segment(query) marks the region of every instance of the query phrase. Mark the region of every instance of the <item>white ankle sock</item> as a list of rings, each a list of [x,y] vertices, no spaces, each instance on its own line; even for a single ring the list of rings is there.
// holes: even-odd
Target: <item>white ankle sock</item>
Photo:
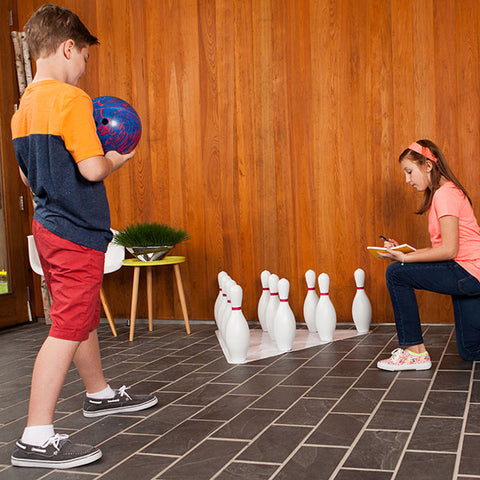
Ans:
[[[115,394],[114,390],[108,385],[106,386],[108,387],[101,391],[90,394],[91,393],[87,393],[87,397],[93,399],[98,400],[114,398]]]
[[[25,444],[37,446],[41,446],[46,443],[49,439],[55,435],[53,424],[51,425],[34,426],[26,427],[24,430],[21,440]]]

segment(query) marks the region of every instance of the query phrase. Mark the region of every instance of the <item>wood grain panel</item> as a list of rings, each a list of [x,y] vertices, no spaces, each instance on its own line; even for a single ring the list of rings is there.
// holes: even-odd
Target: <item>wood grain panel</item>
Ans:
[[[480,5],[474,0],[178,0],[63,0],[58,3],[74,9],[102,42],[92,50],[87,73],[80,85],[92,95],[116,95],[132,103],[142,117],[143,133],[135,158],[106,181],[114,228],[136,221],[159,221],[187,230],[193,238],[173,251],[189,260],[181,266],[191,319],[211,320],[217,289],[217,273],[225,270],[244,287],[244,311],[248,319],[255,319],[260,289],[259,273],[265,268],[291,280],[291,306],[300,321],[306,288],[303,276],[308,268],[330,274],[332,298],[340,321],[351,321],[351,304],[355,291],[353,272],[358,266],[365,269],[376,322],[391,322],[393,318],[384,278],[387,263],[373,259],[363,247],[379,242],[379,233],[419,246],[429,245],[426,217],[413,214],[421,199],[405,182],[397,160],[402,150],[414,139],[430,138],[440,145],[477,205],[480,201],[479,174],[476,158],[480,143],[479,40]],[[173,277],[169,268],[154,271],[154,315],[158,318],[181,318],[180,304],[172,287]],[[124,269],[104,279],[115,316],[128,317],[132,273]],[[436,323],[453,321],[449,298],[419,292],[422,319]],[[23,24],[41,0],[17,1],[19,22]],[[139,315],[146,316],[146,302],[140,301]]]

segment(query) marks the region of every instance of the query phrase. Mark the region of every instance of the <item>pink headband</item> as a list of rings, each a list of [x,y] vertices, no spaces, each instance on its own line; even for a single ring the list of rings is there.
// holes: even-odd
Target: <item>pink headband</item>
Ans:
[[[408,148],[413,151],[429,159],[435,163],[437,163],[437,158],[436,158],[428,147],[425,147],[416,142],[411,143]]]

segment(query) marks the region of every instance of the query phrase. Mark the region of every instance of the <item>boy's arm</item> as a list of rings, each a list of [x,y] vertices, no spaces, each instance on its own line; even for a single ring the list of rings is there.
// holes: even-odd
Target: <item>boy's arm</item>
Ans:
[[[115,151],[109,151],[103,156],[94,156],[81,161],[77,164],[81,175],[88,180],[94,182],[104,180],[109,174],[118,169],[127,161],[134,156],[135,151],[123,155]]]

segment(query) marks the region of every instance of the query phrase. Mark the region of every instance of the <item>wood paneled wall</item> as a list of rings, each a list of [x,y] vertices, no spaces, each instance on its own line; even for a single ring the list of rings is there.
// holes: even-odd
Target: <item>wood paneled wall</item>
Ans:
[[[191,319],[212,320],[218,272],[225,269],[244,289],[244,311],[248,319],[256,319],[256,304],[261,291],[259,273],[265,268],[291,280],[291,306],[300,321],[306,288],[303,275],[308,268],[331,275],[331,295],[340,321],[351,321],[351,304],[355,291],[353,272],[358,267],[365,269],[375,322],[394,321],[383,275],[388,263],[371,258],[364,247],[379,243],[379,233],[421,247],[429,244],[425,216],[413,215],[421,199],[405,182],[396,158],[416,138],[430,138],[439,144],[478,207],[480,200],[479,148],[480,144],[479,41],[480,2],[473,0],[61,0],[57,2],[75,10],[102,44],[92,49],[87,74],[80,85],[91,95],[116,95],[134,104],[143,121],[143,134],[136,158],[106,181],[115,228],[136,221],[164,222],[187,230],[193,239],[173,251],[189,258],[182,268]],[[180,306],[171,286],[172,273],[161,269],[153,274],[156,292],[154,313],[157,318],[181,318]],[[107,277],[105,283],[115,315],[127,317],[129,313],[131,271],[124,269]],[[418,295],[424,322],[452,322],[450,299],[431,294]],[[18,0],[18,22],[22,26],[41,1]],[[144,303],[139,314],[146,315]]]

